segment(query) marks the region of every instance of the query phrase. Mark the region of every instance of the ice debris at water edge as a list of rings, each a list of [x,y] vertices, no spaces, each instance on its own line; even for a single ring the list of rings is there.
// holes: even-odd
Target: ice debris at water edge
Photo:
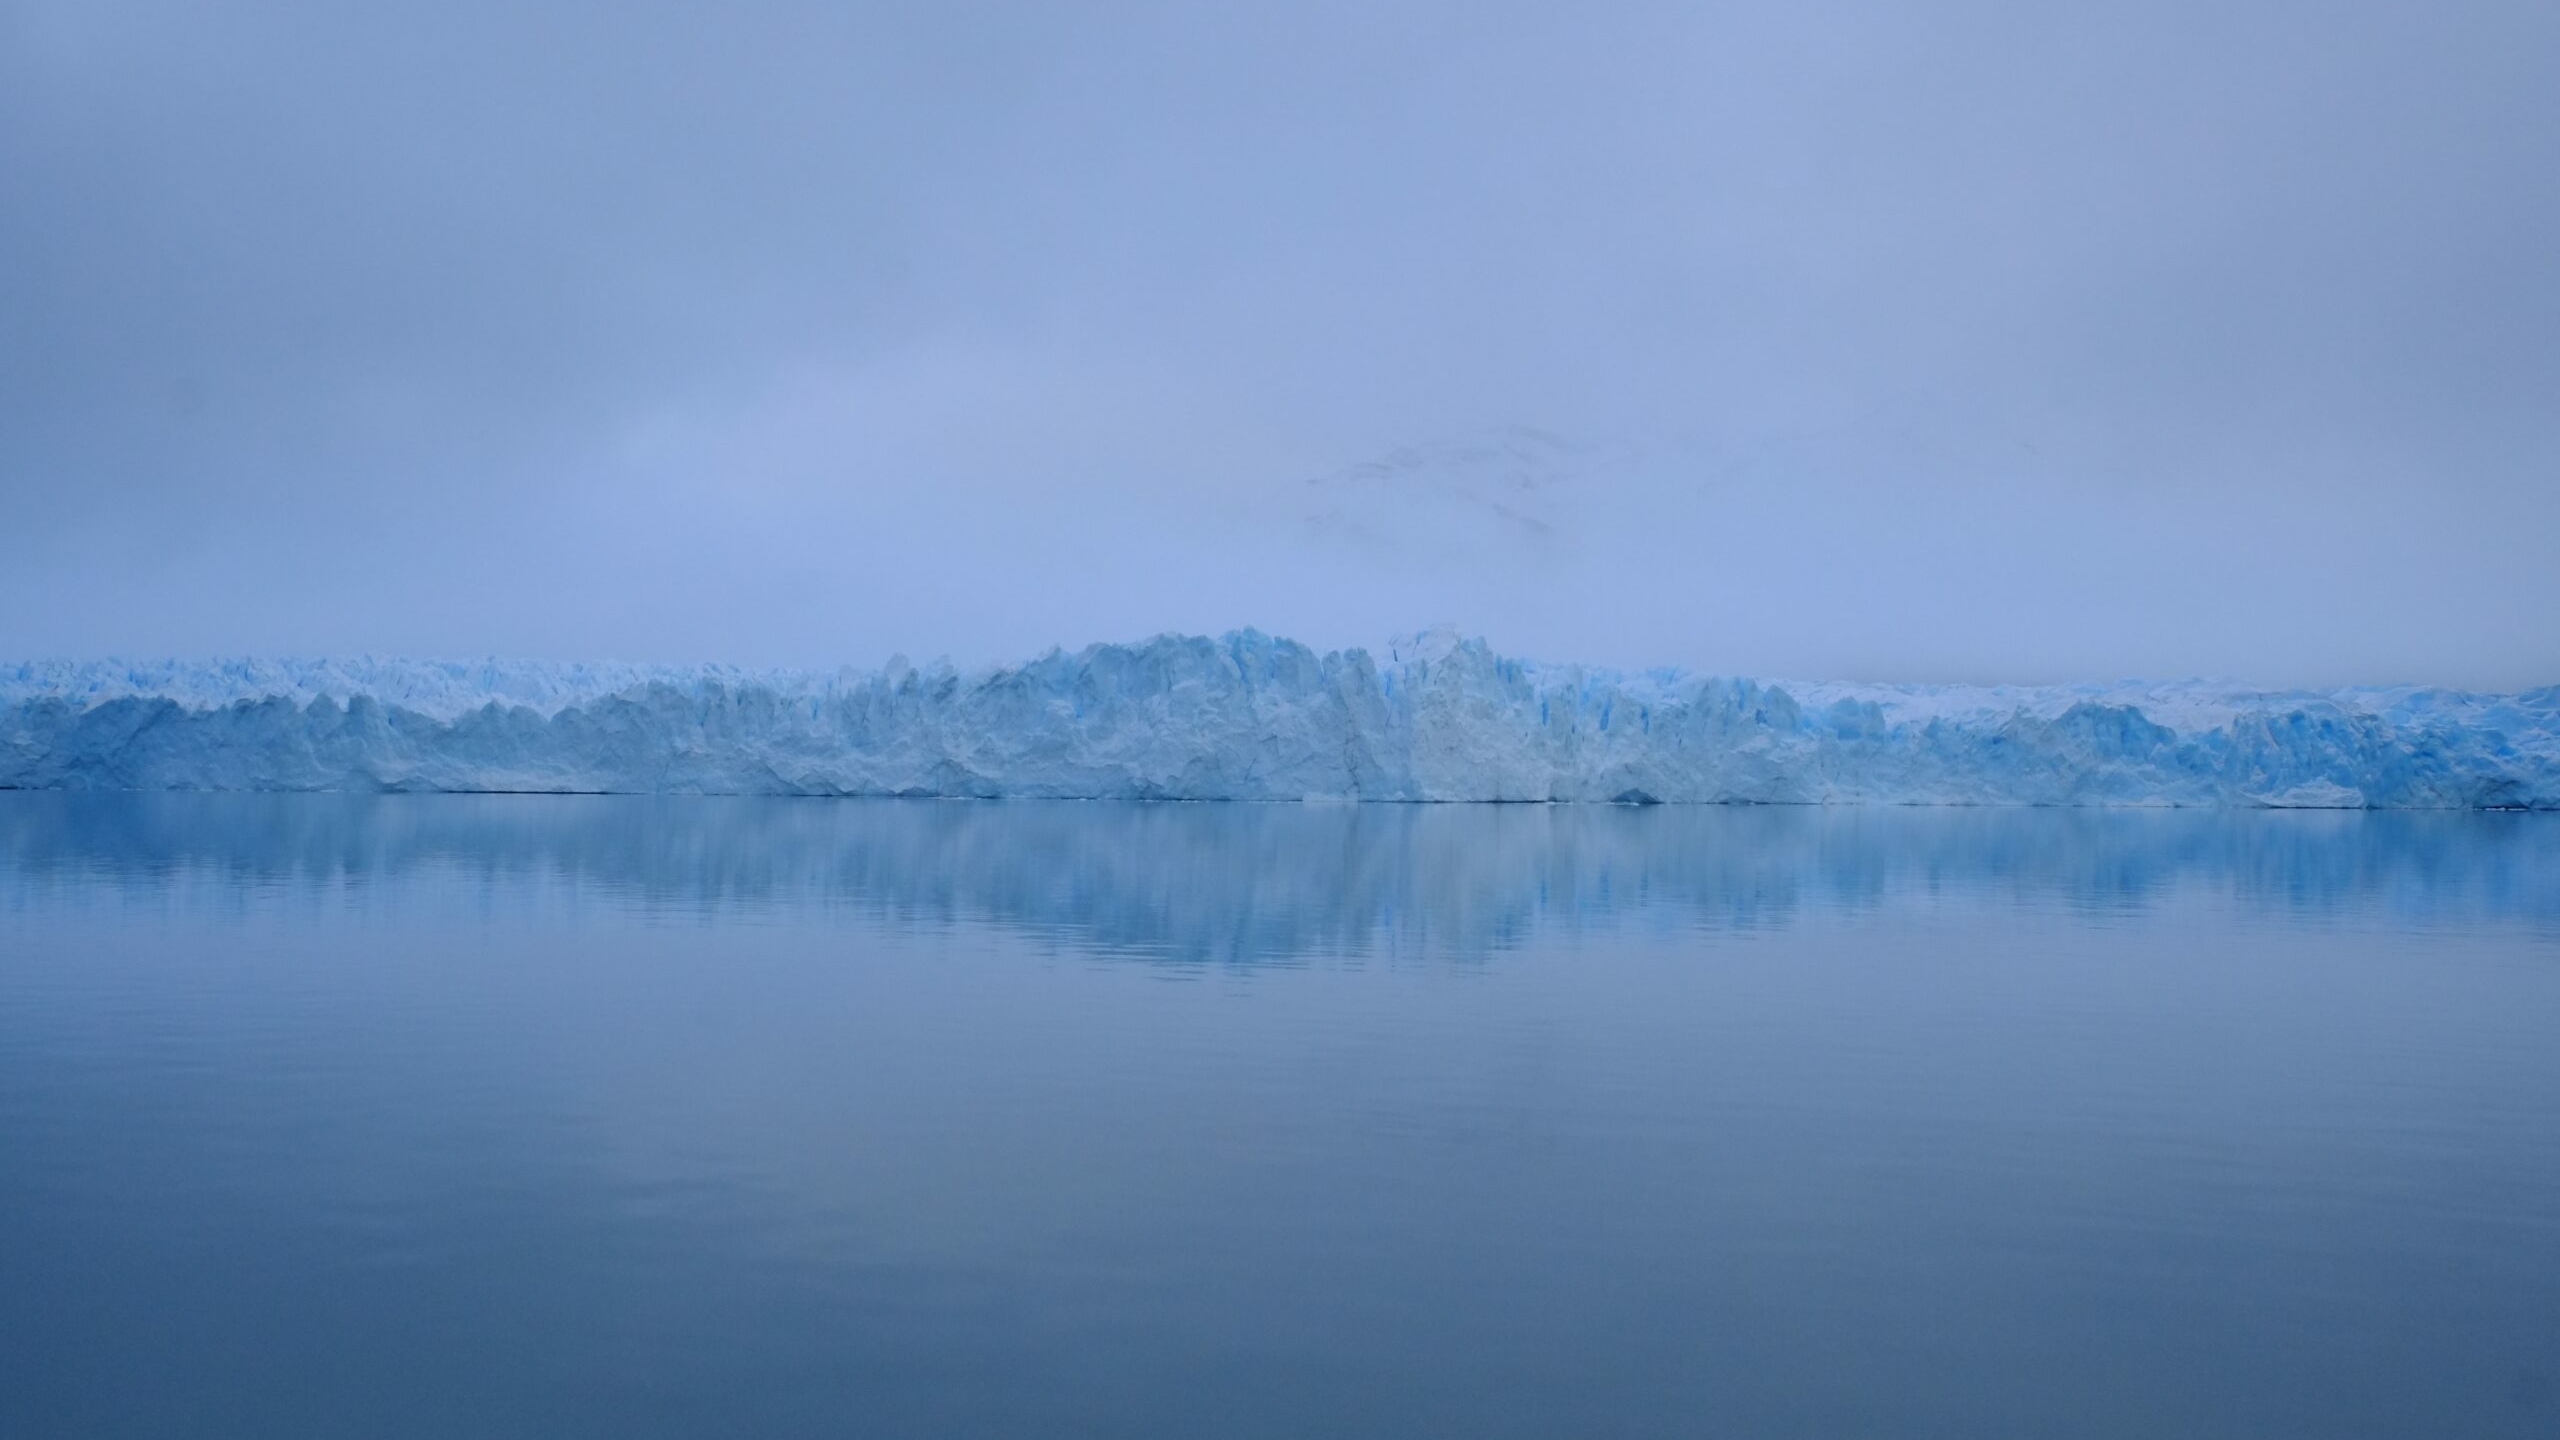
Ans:
[[[459,664],[396,660],[0,665],[0,788],[517,791],[1276,800],[1900,803],[2560,809],[2560,685],[2507,696],[2418,688],[2274,692],[2201,682],[2024,687],[1797,684],[1522,662],[1440,631],[1370,652],[1331,653],[1246,630],[1216,639],[1168,636],[974,672],[893,662],[881,671],[795,672],[515,662]]]

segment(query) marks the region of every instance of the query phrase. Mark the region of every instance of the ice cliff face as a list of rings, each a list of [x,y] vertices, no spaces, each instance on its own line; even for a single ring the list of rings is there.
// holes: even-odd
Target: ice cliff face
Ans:
[[[539,791],[1118,798],[2215,805],[2560,809],[2560,686],[2504,697],[2419,688],[2266,693],[2202,684],[2013,688],[1799,685],[1524,663],[1442,633],[1369,652],[1326,653],[1247,631],[1220,638],[1162,637],[965,674],[946,667],[830,673],[405,661],[0,665],[0,788]]]

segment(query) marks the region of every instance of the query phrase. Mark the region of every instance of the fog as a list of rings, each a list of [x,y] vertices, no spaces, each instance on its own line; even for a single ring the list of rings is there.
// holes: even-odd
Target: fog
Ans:
[[[2430,681],[2500,688],[2560,681],[2560,9],[2546,4],[1757,5],[805,6],[182,4],[0,0],[0,657],[359,652],[871,665],[892,652],[1002,661],[1060,644],[1252,625],[1330,648],[1447,622],[1519,654],[1778,676],[2019,681],[2208,674],[2286,683]]]

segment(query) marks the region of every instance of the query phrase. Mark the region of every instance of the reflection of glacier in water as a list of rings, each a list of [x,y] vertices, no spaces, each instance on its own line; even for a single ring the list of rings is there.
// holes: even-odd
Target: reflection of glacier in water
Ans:
[[[497,903],[566,893],[673,914],[777,906],[909,923],[988,922],[1074,947],[1179,959],[1279,959],[1402,950],[1478,954],[1532,937],[1630,926],[1735,930],[1904,905],[2012,904],[2123,912],[2193,901],[2247,914],[2492,921],[2560,937],[2560,823],[2527,815],[1771,808],[1409,807],[657,798],[15,794],[0,796],[0,904],[88,885],[133,897],[346,894],[381,899],[417,886],[479,888]]]

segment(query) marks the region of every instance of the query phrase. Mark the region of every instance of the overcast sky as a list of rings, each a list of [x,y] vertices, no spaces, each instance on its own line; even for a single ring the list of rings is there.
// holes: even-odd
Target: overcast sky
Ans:
[[[1085,641],[1253,625],[1331,647],[1447,621],[1518,653],[1789,676],[2017,680],[2209,673],[2283,682],[2422,680],[2507,687],[2560,678],[2560,4],[1786,4],[787,5],[0,2],[0,656],[358,652],[874,665],[892,652],[998,660]]]

